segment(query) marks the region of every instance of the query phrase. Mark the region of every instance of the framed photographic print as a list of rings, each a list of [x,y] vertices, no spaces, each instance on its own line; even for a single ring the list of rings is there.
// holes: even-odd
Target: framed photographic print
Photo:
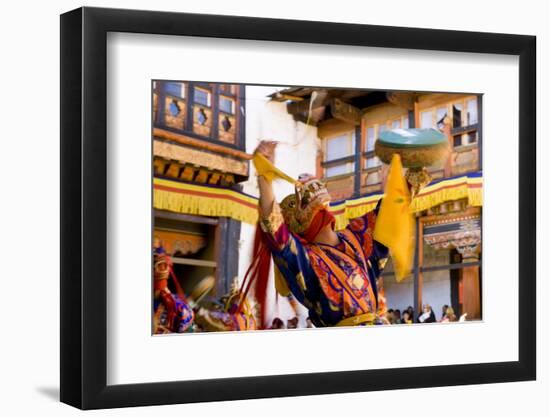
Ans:
[[[533,380],[536,374],[535,327],[535,216],[535,38],[528,36],[243,17],[89,8],[82,8],[61,15],[61,401],[85,409]]]

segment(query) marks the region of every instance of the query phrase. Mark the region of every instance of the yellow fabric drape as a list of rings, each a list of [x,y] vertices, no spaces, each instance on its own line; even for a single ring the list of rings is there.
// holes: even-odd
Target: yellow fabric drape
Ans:
[[[412,262],[414,245],[414,221],[410,206],[411,204],[411,198],[407,183],[402,171],[401,157],[397,154],[393,154],[385,191],[385,197],[382,201],[378,214],[374,234],[374,239],[388,247],[394,262],[396,277],[397,281],[401,281],[405,276],[409,274],[412,266]]]
[[[256,169],[257,173],[265,178],[270,182],[276,178],[285,180],[294,185],[297,181],[283,172],[277,168],[267,159],[262,155],[256,152],[253,157],[253,162]]]

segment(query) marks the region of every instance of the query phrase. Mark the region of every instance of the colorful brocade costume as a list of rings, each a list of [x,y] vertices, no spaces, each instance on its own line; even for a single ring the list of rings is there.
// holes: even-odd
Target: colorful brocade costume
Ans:
[[[256,319],[254,315],[254,309],[246,299],[243,302],[242,307],[239,311],[239,302],[241,298],[241,294],[239,290],[238,282],[235,280],[229,293],[221,298],[219,302],[213,303],[207,308],[199,308],[195,317],[195,321],[202,331],[235,331],[256,330],[257,326]]]
[[[282,295],[292,294],[303,305],[309,310],[309,317],[316,327],[339,326],[373,324],[379,322],[378,317],[383,317],[387,311],[382,282],[381,274],[388,257],[388,248],[373,239],[373,235],[378,209],[352,220],[345,229],[337,232],[340,243],[335,246],[319,243],[311,243],[292,233],[284,222],[279,205],[274,203],[271,213],[261,219],[260,225],[271,251],[275,265],[275,278],[277,289]]]
[[[173,306],[167,307],[163,299],[154,299],[153,333],[154,334],[179,333],[191,332],[193,323],[194,315],[193,311],[186,300],[176,294],[170,294],[169,297],[171,297],[173,301]],[[173,308],[174,313],[172,315],[170,309]]]
[[[194,312],[179,285],[172,269],[172,263],[170,258],[162,247],[158,247],[153,250],[154,268],[154,285],[153,320],[153,334],[180,333],[191,332],[194,319]],[[178,290],[178,294],[172,293],[168,288],[168,281],[170,277],[173,279],[174,284]]]

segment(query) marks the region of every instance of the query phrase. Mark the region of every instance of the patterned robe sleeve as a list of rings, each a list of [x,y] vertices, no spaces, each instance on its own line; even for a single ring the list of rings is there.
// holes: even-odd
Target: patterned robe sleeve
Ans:
[[[381,275],[387,262],[389,254],[389,250],[386,246],[375,240],[373,237],[378,211],[382,200],[380,200],[375,209],[360,217],[351,220],[348,226],[348,228],[358,239],[362,246],[369,270],[369,276],[371,280],[376,282],[377,294],[377,301],[378,305],[377,312],[380,315],[385,315],[387,310],[385,294],[383,286],[383,279]]]
[[[307,249],[305,245],[295,236],[289,231],[287,226],[284,222],[279,205],[275,202],[270,213],[260,217],[260,226],[262,230],[272,254],[275,266],[275,278],[278,291],[283,295],[287,295],[285,290],[292,294],[299,302],[308,308],[318,299],[319,287],[315,274],[311,266]]]

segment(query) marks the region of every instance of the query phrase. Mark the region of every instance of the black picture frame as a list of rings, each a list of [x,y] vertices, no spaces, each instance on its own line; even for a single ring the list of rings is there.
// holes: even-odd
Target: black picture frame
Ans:
[[[536,376],[536,131],[536,38],[532,36],[289,20],[96,8],[85,7],[61,15],[61,347],[61,401],[79,408],[88,409],[321,394],[533,380]],[[519,361],[507,362],[267,376],[107,386],[107,367],[107,284],[106,240],[107,236],[107,184],[106,41],[108,32],[120,32],[361,46],[499,54],[519,56],[519,234]]]

